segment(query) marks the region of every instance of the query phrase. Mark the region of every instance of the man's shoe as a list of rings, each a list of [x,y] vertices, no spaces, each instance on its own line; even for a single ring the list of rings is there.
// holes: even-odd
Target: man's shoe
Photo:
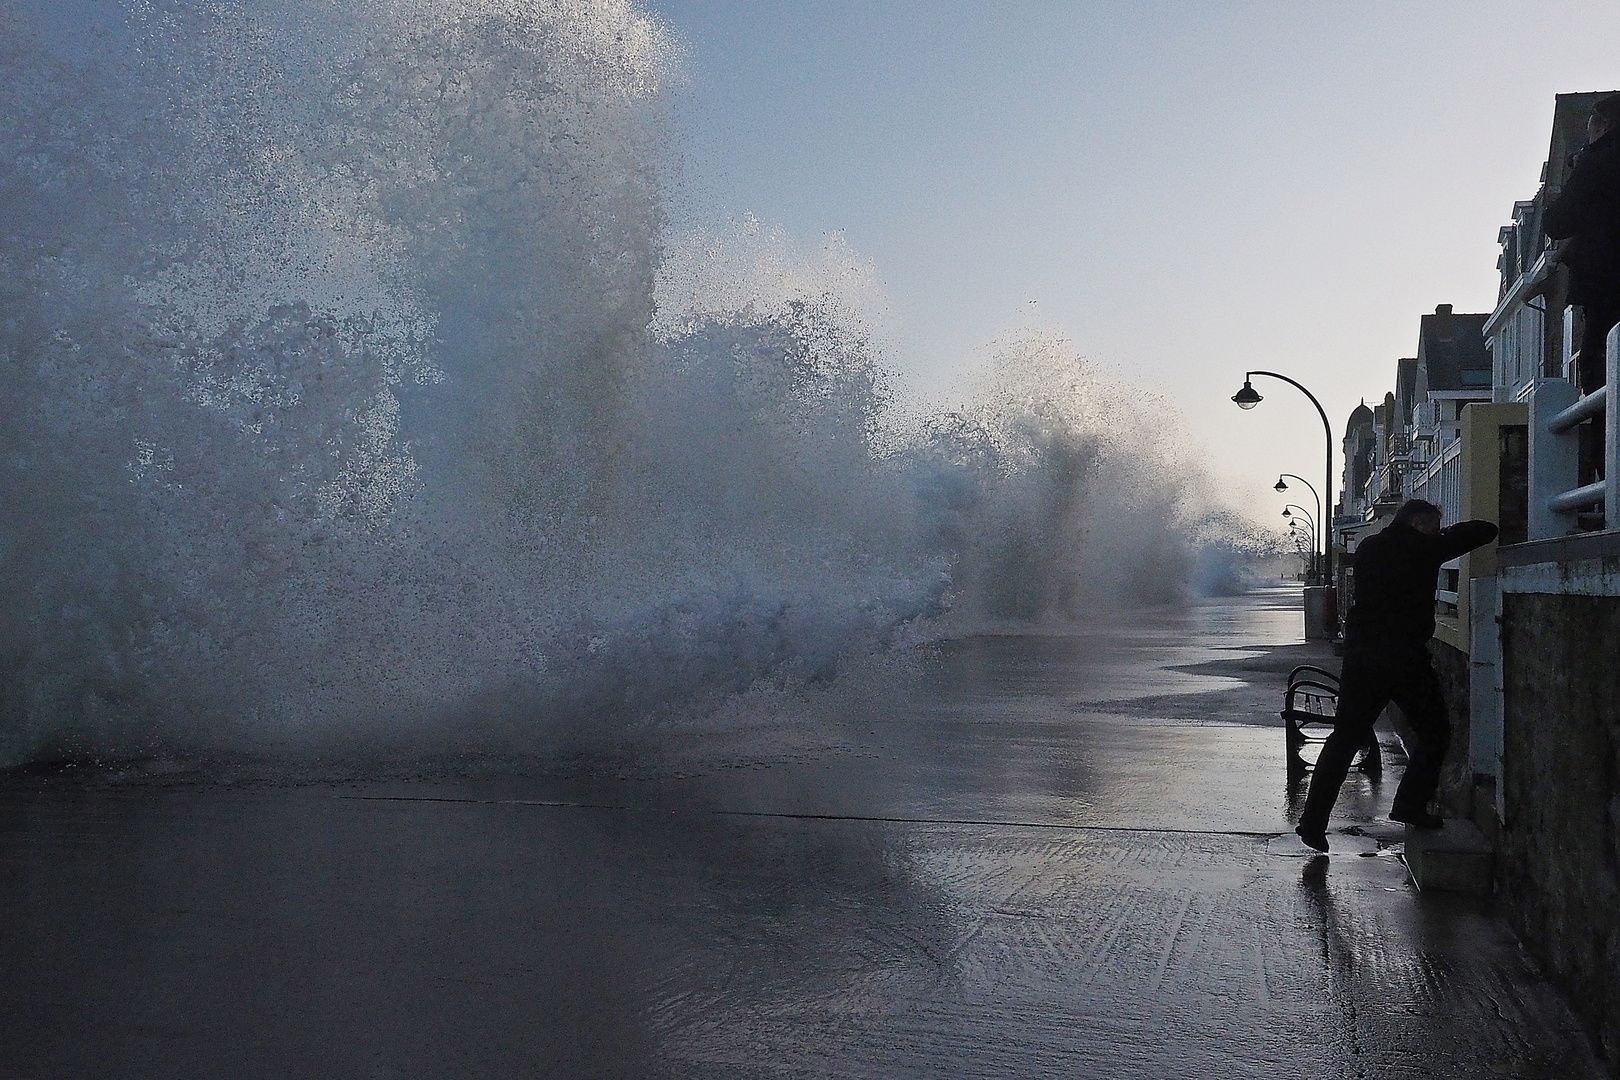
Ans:
[[[1430,830],[1443,828],[1444,820],[1441,815],[1430,813],[1425,810],[1408,811],[1392,809],[1389,815],[1390,820],[1410,825],[1415,828]]]
[[[1295,829],[1301,840],[1309,847],[1319,852],[1326,852],[1330,849],[1323,830],[1308,830],[1302,825]]]

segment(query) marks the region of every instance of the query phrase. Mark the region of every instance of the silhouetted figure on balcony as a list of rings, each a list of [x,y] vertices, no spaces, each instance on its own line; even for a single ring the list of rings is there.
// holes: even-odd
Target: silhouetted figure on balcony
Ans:
[[[1437,790],[1442,762],[1450,741],[1450,720],[1427,646],[1435,630],[1434,609],[1439,570],[1442,564],[1495,539],[1499,529],[1488,521],[1468,521],[1441,529],[1441,511],[1431,503],[1413,499],[1400,506],[1391,525],[1362,542],[1352,557],[1355,579],[1354,603],[1347,617],[1336,723],[1317,760],[1297,832],[1307,845],[1322,852],[1328,849],[1325,832],[1329,816],[1356,752],[1373,736],[1373,724],[1391,699],[1401,708],[1415,736],[1407,744],[1409,761],[1390,810],[1390,818],[1422,828],[1440,828],[1441,816],[1429,812],[1428,805]]]
[[[1588,122],[1588,146],[1579,154],[1561,193],[1545,211],[1544,227],[1549,238],[1570,240],[1561,258],[1571,272],[1570,302],[1583,308],[1584,329],[1580,343],[1577,379],[1583,392],[1590,393],[1606,382],[1605,343],[1608,332],[1620,319],[1620,94],[1598,100]]]

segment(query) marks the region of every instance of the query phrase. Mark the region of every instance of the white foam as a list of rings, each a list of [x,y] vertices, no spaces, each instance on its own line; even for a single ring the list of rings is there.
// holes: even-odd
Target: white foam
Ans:
[[[1099,381],[1061,338],[1035,333],[1001,343],[991,372],[955,412],[901,408],[885,372],[877,273],[836,237],[807,258],[783,235],[749,220],[668,243],[658,187],[670,145],[660,89],[675,74],[680,47],[654,18],[623,0],[287,3],[241,6],[171,2],[134,5],[124,30],[77,57],[35,41],[18,15],[0,24],[0,264],[6,316],[0,323],[0,569],[15,586],[0,597],[0,763],[54,755],[307,745],[346,735],[421,747],[540,746],[555,733],[697,714],[763,686],[825,686],[851,663],[966,620],[1075,618],[1123,596],[1172,597],[1189,578],[1189,528],[1211,519],[1189,484],[1197,468],[1150,400]]]

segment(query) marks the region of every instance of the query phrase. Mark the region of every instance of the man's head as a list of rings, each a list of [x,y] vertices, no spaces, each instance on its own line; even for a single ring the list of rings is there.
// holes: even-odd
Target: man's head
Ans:
[[[1595,142],[1610,132],[1620,128],[1620,93],[1598,100],[1588,121],[1588,143]]]
[[[1432,503],[1417,498],[1406,502],[1398,509],[1394,518],[1394,523],[1409,526],[1426,535],[1435,535],[1441,527],[1442,511]]]

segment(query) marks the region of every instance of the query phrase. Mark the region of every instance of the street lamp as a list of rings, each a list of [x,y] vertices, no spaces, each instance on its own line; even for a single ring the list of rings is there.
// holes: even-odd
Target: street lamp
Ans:
[[[1312,492],[1316,505],[1316,516],[1318,521],[1325,523],[1322,513],[1322,504],[1321,497],[1312,484],[1296,474],[1282,473],[1273,489],[1279,493],[1284,493],[1288,490],[1288,486],[1285,482],[1285,478],[1296,480],[1304,484]]]
[[[1282,512],[1282,516],[1287,517],[1292,517],[1291,511],[1298,511],[1298,516],[1304,519],[1305,523],[1311,528],[1314,537],[1316,534],[1317,525],[1316,521],[1309,512],[1303,507],[1297,504],[1287,504]]]
[[[1254,390],[1247,374],[1241,390],[1233,396],[1232,400],[1245,410],[1251,410],[1263,400],[1260,394]],[[1249,375],[1256,374],[1252,371]]]
[[[1290,528],[1289,535],[1294,542],[1296,551],[1302,558],[1302,564],[1307,584],[1314,578],[1315,568],[1320,555],[1315,549],[1315,533],[1296,519]]]
[[[1312,570],[1312,576],[1315,577],[1320,562],[1314,549],[1319,548],[1318,539],[1319,534],[1317,520],[1313,518],[1305,508],[1296,504],[1287,504],[1282,512],[1282,516],[1290,519],[1296,526],[1302,518],[1309,530],[1313,547]],[[1291,513],[1292,509],[1299,511],[1297,517]]]
[[[1320,495],[1310,483],[1296,474],[1281,473],[1274,489],[1281,494],[1290,490],[1284,478],[1290,478],[1298,481],[1311,490],[1316,504],[1316,522],[1325,529],[1326,521],[1322,513],[1322,504]],[[1328,582],[1319,580],[1317,584],[1328,584]]]
[[[1294,543],[1296,552],[1301,558],[1307,577],[1310,572],[1310,567],[1315,563],[1317,555],[1314,549],[1314,539],[1303,526],[1297,526],[1289,531]]]
[[[1293,386],[1304,394],[1316,408],[1323,422],[1326,439],[1326,459],[1324,490],[1317,497],[1323,506],[1331,506],[1332,478],[1332,428],[1325,411],[1315,396],[1301,384],[1291,378],[1278,373],[1260,370],[1252,370],[1245,373],[1245,380],[1242,388],[1232,396],[1232,401],[1244,410],[1251,410],[1262,401],[1262,397],[1252,386],[1252,376],[1264,376],[1278,379]],[[1331,534],[1324,528],[1319,531],[1321,535],[1323,557],[1321,579],[1331,591],[1332,572]]]

